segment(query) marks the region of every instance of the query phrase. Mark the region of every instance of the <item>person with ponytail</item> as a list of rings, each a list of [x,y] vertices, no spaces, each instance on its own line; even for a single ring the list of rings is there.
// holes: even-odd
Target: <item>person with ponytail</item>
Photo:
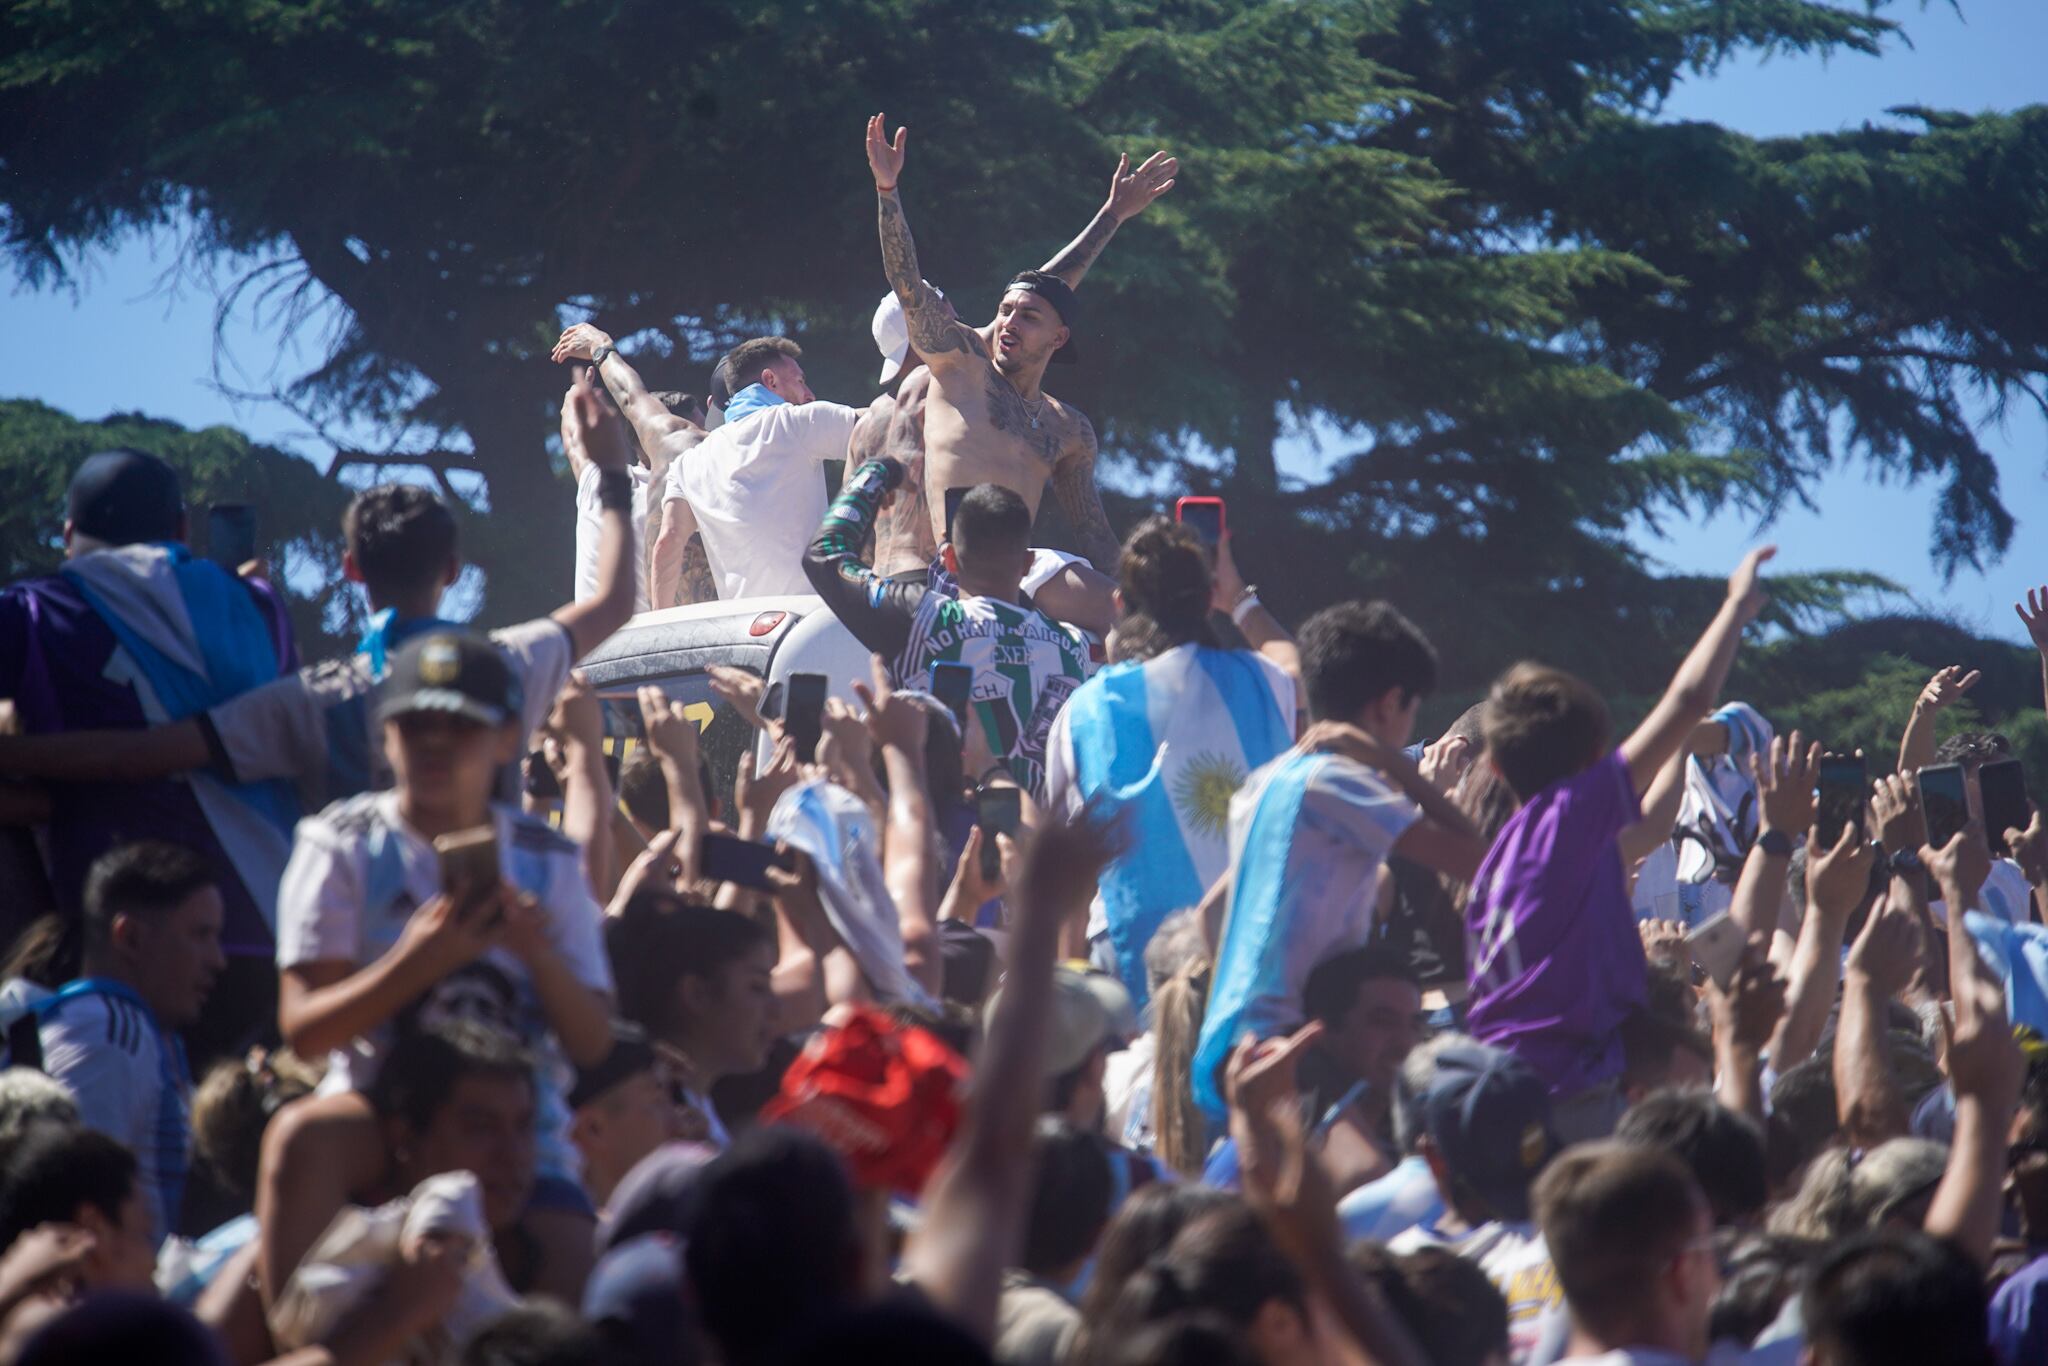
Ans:
[[[1093,960],[1116,971],[1141,1007],[1149,996],[1145,949],[1170,913],[1198,905],[1228,867],[1229,807],[1246,776],[1290,748],[1296,735],[1300,696],[1295,644],[1238,574],[1227,537],[1211,553],[1189,527],[1155,516],[1134,530],[1121,553],[1112,664],[1079,688],[1054,722],[1047,748],[1047,792],[1051,808],[1074,813],[1094,801],[1131,822],[1133,852],[1108,870],[1090,912],[1086,934]],[[1254,648],[1228,648],[1218,634],[1217,616],[1229,616]]]

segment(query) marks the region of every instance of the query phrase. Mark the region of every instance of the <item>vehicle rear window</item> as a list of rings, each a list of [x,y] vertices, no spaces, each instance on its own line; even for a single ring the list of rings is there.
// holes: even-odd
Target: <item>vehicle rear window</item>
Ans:
[[[708,672],[699,671],[648,678],[643,682],[660,687],[667,696],[683,703],[686,715],[698,724],[701,750],[711,770],[713,798],[723,805],[729,823],[738,823],[732,804],[736,767],[753,739],[752,728],[713,692]],[[643,737],[636,685],[599,690],[605,716],[607,754],[620,762]]]

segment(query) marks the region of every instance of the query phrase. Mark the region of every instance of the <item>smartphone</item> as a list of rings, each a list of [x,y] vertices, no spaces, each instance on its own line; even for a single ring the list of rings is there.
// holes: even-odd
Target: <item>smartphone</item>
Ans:
[[[953,714],[964,731],[974,678],[973,666],[958,662],[940,661],[932,664],[932,692]]]
[[[211,504],[207,515],[208,537],[208,559],[232,571],[257,556],[255,510],[252,505],[244,503]]]
[[[948,488],[944,495],[944,532],[945,540],[950,541],[953,537],[954,526],[959,508],[969,490],[965,488]]]
[[[707,880],[730,883],[754,890],[771,890],[766,874],[769,868],[788,868],[789,862],[773,846],[729,836],[707,833],[702,837],[700,866],[702,874]]]
[[[995,882],[1001,876],[1000,849],[994,836],[997,832],[1015,837],[1021,826],[1021,789],[1008,786],[982,788],[977,795],[977,825],[985,832],[981,852],[981,874],[984,881]]]
[[[1192,528],[1206,545],[1213,548],[1221,542],[1225,528],[1225,504],[1223,499],[1215,497],[1182,497],[1176,503],[1175,516],[1177,521]]]
[[[2025,787],[2024,772],[2020,760],[2008,759],[1983,764],[1979,771],[1981,802],[1988,844],[1995,855],[2004,856],[2008,852],[2004,836],[2007,829],[2026,830],[2032,813]]]
[[[827,692],[826,675],[813,673],[792,673],[787,677],[782,720],[785,732],[794,741],[799,763],[814,763],[819,741],[822,737],[822,714]]]
[[[1930,847],[1937,849],[1944,847],[1969,822],[1964,774],[1960,764],[1944,764],[1921,768],[1915,776]]]
[[[1840,840],[1844,829],[1853,828],[1861,838],[1868,795],[1868,782],[1863,754],[1859,751],[1850,755],[1825,755],[1821,761],[1818,775],[1815,836],[1822,849],[1833,849]]]
[[[439,865],[441,890],[459,907],[464,907],[486,896],[500,884],[501,874],[494,826],[484,825],[435,837],[433,843]]]
[[[1688,932],[1687,941],[1693,961],[1703,969],[1717,986],[1726,990],[1740,964],[1746,939],[1741,927],[1726,911],[1715,914]]]

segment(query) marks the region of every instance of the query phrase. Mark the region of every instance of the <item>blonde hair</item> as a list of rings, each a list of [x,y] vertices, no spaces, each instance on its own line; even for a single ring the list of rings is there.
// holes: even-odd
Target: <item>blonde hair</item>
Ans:
[[[1210,962],[1197,910],[1182,910],[1164,920],[1145,952],[1155,1043],[1154,1071],[1151,1100],[1155,1155],[1172,1170],[1190,1178],[1200,1174],[1207,1147],[1207,1126],[1193,1099],[1192,1078],[1195,1051],[1205,1014]]]

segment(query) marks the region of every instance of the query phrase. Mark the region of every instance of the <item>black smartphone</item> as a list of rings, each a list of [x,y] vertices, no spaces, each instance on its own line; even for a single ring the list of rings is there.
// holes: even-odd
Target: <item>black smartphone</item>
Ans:
[[[933,695],[952,712],[964,731],[974,678],[973,666],[958,662],[940,661],[931,665]]]
[[[993,836],[997,833],[1015,836],[1021,826],[1021,789],[1014,787],[983,787],[977,794],[977,823],[985,833],[981,851],[981,874],[984,881],[993,882],[1001,876],[1000,849]]]
[[[1979,771],[1980,795],[1988,844],[1995,855],[2004,856],[2008,853],[2004,834],[2008,829],[2025,830],[2030,822],[2031,814],[2022,764],[2017,758],[1984,763]]]
[[[953,536],[954,525],[960,505],[969,490],[965,488],[948,488],[944,496],[944,524],[945,540],[950,541]]]
[[[812,673],[793,673],[787,676],[782,720],[785,732],[794,742],[800,764],[814,762],[819,741],[822,737],[822,713],[827,694],[827,679],[825,675]]]
[[[707,833],[702,837],[700,867],[703,877],[713,882],[727,882],[754,890],[771,890],[766,874],[769,868],[787,868],[788,863],[773,846],[729,836]]]
[[[1176,503],[1176,520],[1194,530],[1207,546],[1213,548],[1222,540],[1225,523],[1225,501],[1215,497],[1182,497]]]
[[[1925,766],[1919,770],[1916,779],[1930,847],[1937,849],[1944,847],[1968,823],[1968,810],[1963,769],[1959,764]]]
[[[1868,795],[1868,782],[1863,755],[1860,751],[1849,755],[1824,755],[1818,773],[1815,836],[1822,849],[1833,849],[1840,840],[1845,828],[1853,828],[1861,838]]]
[[[208,540],[207,559],[232,571],[257,556],[255,512],[253,505],[242,503],[226,503],[210,505],[207,516]]]

